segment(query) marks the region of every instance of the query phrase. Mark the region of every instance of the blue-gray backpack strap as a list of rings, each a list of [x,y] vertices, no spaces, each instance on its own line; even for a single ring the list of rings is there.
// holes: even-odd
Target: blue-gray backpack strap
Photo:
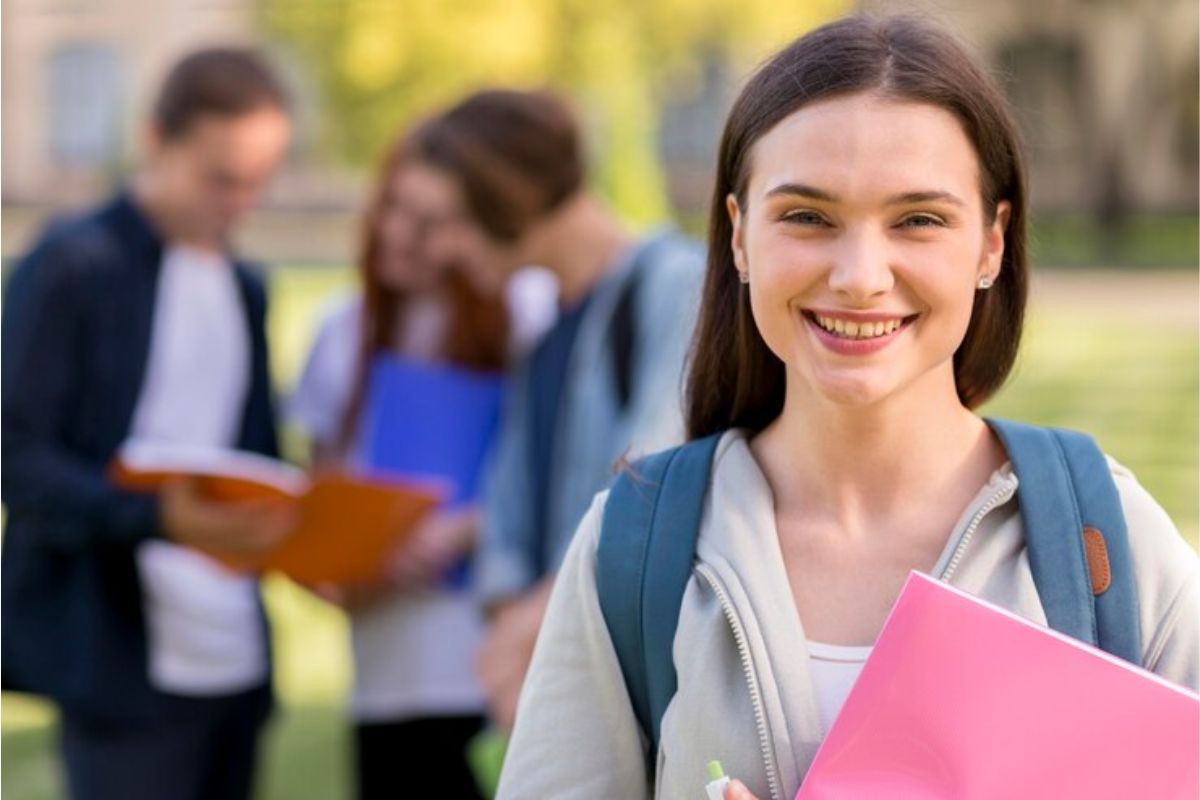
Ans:
[[[1085,434],[1058,429],[1043,428],[991,418],[987,421],[1003,442],[1018,479],[1018,500],[1033,578],[1051,628],[1094,645],[1129,662],[1141,665],[1141,637],[1137,596],[1124,513],[1106,458],[1092,439]]]
[[[662,714],[677,688],[672,649],[684,590],[691,575],[705,497],[710,479],[711,467],[719,433],[643,459],[620,474],[611,489],[605,508],[597,554],[596,580],[600,606],[622,670],[633,709],[651,744],[650,765],[658,746]]]

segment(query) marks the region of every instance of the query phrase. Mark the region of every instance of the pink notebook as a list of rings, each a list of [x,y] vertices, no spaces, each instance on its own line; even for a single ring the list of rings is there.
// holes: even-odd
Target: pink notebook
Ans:
[[[795,800],[878,798],[914,800],[1032,800],[1113,799],[1195,800],[1200,794],[1200,697],[1141,669],[920,574],[912,572],[858,680],[819,751]]]

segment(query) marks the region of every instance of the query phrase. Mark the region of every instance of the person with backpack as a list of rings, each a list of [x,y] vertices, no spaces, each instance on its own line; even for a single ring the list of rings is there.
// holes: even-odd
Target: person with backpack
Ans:
[[[997,87],[954,38],[921,19],[852,16],[813,31],[784,48],[750,79],[730,111],[720,148],[709,230],[708,270],[688,383],[687,444],[633,464],[588,510],[560,570],[532,661],[500,783],[498,798],[699,797],[709,759],[720,759],[733,781],[725,800],[793,798],[909,574],[914,569],[1132,661],[1194,690],[1200,678],[1200,564],[1166,515],[1126,468],[1103,456],[1086,435],[980,418],[974,411],[1003,384],[1017,353],[1027,289],[1025,177],[1015,124]]]
[[[480,655],[480,672],[496,726],[508,730],[555,571],[591,498],[611,480],[615,462],[628,453],[647,453],[683,441],[682,386],[684,356],[693,329],[702,275],[701,247],[675,231],[663,230],[637,241],[611,210],[586,188],[582,139],[575,116],[561,99],[546,91],[486,90],[471,95],[422,126],[414,142],[416,160],[448,180],[461,205],[452,222],[431,232],[429,250],[434,260],[472,265],[500,281],[525,265],[542,266],[558,280],[559,317],[516,368],[507,393],[498,443],[484,488],[482,532],[476,559],[477,592],[492,623]]]

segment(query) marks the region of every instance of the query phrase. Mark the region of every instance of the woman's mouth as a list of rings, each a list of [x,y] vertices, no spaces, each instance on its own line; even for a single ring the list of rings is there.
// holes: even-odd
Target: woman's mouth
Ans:
[[[916,315],[900,316],[883,320],[865,320],[859,321],[837,317],[828,316],[805,310],[804,315],[823,330],[836,337],[851,340],[868,340],[890,335],[916,318]]]
[[[889,317],[884,315],[873,315],[868,319],[843,316],[804,310],[802,314],[812,327],[817,336],[828,348],[845,355],[866,355],[874,352],[889,343],[920,315],[914,314]]]

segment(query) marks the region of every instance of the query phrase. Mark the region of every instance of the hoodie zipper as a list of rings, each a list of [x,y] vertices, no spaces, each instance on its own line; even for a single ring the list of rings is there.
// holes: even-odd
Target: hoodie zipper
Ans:
[[[960,536],[959,541],[951,558],[939,579],[943,582],[950,583],[972,538],[984,517],[996,507],[1012,498],[1016,491],[1015,481],[1009,481],[1002,487],[989,496],[972,518],[969,524]]]
[[[782,790],[779,784],[778,770],[771,747],[761,692],[754,670],[744,629],[723,586],[707,566],[701,563],[696,566],[696,572],[702,576],[711,587],[733,632],[747,685],[750,692],[759,739],[761,754],[766,771],[772,800],[782,800]],[[949,583],[958,567],[968,545],[985,516],[999,505],[1010,500],[1017,488],[1012,481],[989,496],[973,517],[961,535],[950,560],[939,579]]]
[[[743,627],[724,588],[706,565],[700,564],[695,569],[707,581],[717,598],[734,635],[744,674],[751,696],[761,752],[767,775],[772,800],[782,800],[782,790],[779,783],[778,773],[771,747],[761,692],[754,670]]]

